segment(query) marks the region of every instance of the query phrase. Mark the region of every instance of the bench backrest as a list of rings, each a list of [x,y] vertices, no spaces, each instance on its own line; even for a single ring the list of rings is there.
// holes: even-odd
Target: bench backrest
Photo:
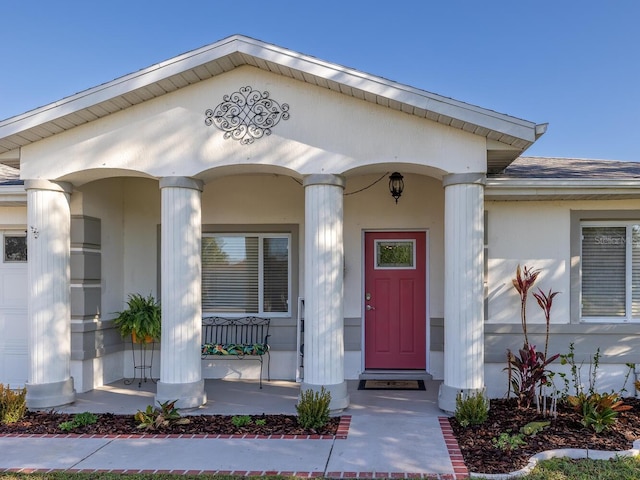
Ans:
[[[265,344],[268,342],[270,319],[257,317],[228,318],[220,317],[203,317],[202,344]]]

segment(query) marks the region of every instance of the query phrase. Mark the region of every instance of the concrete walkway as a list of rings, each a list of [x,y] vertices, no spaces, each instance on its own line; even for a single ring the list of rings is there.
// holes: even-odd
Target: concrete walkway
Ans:
[[[272,474],[340,478],[465,478],[467,469],[454,465],[438,419],[443,414],[436,406],[438,382],[427,382],[427,391],[396,391],[378,390],[358,391],[356,381],[349,382],[350,406],[343,414],[352,418],[346,439],[300,439],[186,438],[146,437],[142,438],[32,437],[0,437],[0,471],[33,470],[43,471],[54,470],[150,472],[229,473],[244,475]],[[294,414],[299,385],[293,382],[267,382],[261,391],[255,382],[207,380],[208,405],[184,414],[252,414],[271,413]],[[76,404],[60,410],[71,413],[90,412],[134,413],[152,403],[155,386],[150,382],[138,388],[137,383],[127,387],[120,382],[78,396]]]

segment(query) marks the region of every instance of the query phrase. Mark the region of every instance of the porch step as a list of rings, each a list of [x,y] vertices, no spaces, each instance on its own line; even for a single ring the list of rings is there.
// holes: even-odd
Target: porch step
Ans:
[[[359,380],[417,380],[430,381],[433,379],[432,375],[424,371],[414,370],[366,370],[359,375]]]

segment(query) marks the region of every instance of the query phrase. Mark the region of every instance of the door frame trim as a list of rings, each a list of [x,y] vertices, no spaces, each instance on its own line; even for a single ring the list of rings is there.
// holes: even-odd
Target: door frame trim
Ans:
[[[371,228],[373,229],[361,229],[361,285],[360,289],[361,307],[361,368],[361,372],[365,372],[365,356],[366,352],[365,331],[365,291],[366,275],[365,271],[366,267],[366,257],[365,253],[366,245],[366,234],[373,233],[392,233],[415,232],[420,232],[425,234],[425,308],[425,320],[426,324],[425,333],[425,357],[426,373],[430,372],[431,367],[430,362],[430,297],[430,277],[429,273],[430,259],[430,230],[427,228],[402,228],[398,229],[394,228],[380,229]]]

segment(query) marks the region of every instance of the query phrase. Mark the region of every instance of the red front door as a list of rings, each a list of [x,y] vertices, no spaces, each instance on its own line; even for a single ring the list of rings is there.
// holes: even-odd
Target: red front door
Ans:
[[[365,240],[365,369],[426,369],[426,232],[366,232]]]

